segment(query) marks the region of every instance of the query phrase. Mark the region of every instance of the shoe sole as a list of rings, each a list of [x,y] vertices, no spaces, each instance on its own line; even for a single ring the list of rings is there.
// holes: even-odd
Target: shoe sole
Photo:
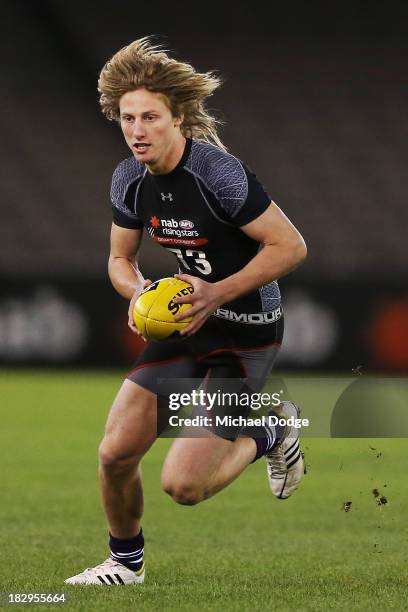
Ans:
[[[90,583],[78,582],[68,582],[69,579],[65,580],[64,583],[70,586],[79,586],[83,587],[92,586],[132,586],[144,583],[145,575],[145,570],[141,575],[137,576],[135,581],[128,583],[123,581],[123,579],[119,579],[115,573],[114,575],[119,582],[112,582],[109,578],[107,582],[99,580],[99,582]]]

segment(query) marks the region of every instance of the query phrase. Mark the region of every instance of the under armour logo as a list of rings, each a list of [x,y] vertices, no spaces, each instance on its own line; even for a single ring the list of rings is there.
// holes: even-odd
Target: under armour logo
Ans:
[[[169,192],[167,195],[165,193],[161,192],[161,197],[163,201],[169,200],[171,202],[173,201],[173,197],[172,193]]]

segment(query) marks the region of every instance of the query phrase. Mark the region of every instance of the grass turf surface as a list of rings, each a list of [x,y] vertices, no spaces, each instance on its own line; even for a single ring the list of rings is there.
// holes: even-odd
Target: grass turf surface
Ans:
[[[67,587],[62,580],[107,558],[107,531],[99,500],[96,475],[98,445],[108,408],[121,380],[118,373],[7,372],[0,376],[0,452],[1,468],[0,527],[1,543],[0,592],[66,592],[69,598],[67,606],[42,605],[41,609],[98,610],[328,610],[367,610],[376,605],[387,610],[405,610],[407,581],[406,472],[407,441],[403,439],[304,439],[309,472],[298,492],[290,500],[278,501],[269,493],[263,462],[250,466],[228,489],[194,508],[177,506],[160,490],[160,469],[169,441],[158,441],[142,463],[145,489],[146,584],[134,587]],[[372,492],[376,487],[389,501],[380,507]],[[349,513],[342,509],[345,501],[353,502]]]

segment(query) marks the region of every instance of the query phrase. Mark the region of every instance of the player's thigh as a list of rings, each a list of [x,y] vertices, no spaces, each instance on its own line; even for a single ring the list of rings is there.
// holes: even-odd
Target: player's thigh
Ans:
[[[201,363],[208,368],[204,386],[207,393],[217,396],[225,392],[227,397],[237,396],[237,401],[230,404],[217,403],[211,411],[213,423],[219,416],[223,421],[225,417],[248,417],[248,401],[240,403],[241,392],[245,395],[262,388],[276,358],[280,346],[275,341],[276,331],[274,327],[270,345],[248,350],[224,349],[220,348],[202,359]],[[183,429],[180,436],[174,441],[163,466],[162,481],[163,488],[170,493],[175,490],[200,488],[204,490],[223,462],[225,458],[231,451],[232,441],[239,436],[241,429],[240,425],[227,427],[192,428],[190,436],[187,429]],[[201,414],[200,406],[196,414]]]
[[[216,435],[209,430],[194,428],[191,435],[195,437],[179,437],[173,443],[165,459],[162,472],[162,485],[164,490],[170,493],[179,489],[204,489],[218,470],[225,457],[231,452],[232,442]]]
[[[114,401],[107,420],[104,437],[100,447],[101,463],[108,463],[134,457],[143,456],[155,440],[157,436],[157,402],[156,395],[150,391],[127,379],[123,383]]]

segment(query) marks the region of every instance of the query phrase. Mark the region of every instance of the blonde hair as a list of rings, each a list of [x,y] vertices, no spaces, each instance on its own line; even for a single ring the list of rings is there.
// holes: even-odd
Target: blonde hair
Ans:
[[[119,101],[125,93],[141,88],[164,95],[174,118],[183,116],[183,121],[180,127],[182,135],[211,143],[226,150],[218,135],[217,126],[221,123],[205,109],[205,101],[221,84],[221,79],[211,72],[199,73],[189,64],[170,58],[161,46],[152,44],[151,37],[143,37],[120,49],[103,67],[98,82],[101,110],[109,120],[120,120]]]

